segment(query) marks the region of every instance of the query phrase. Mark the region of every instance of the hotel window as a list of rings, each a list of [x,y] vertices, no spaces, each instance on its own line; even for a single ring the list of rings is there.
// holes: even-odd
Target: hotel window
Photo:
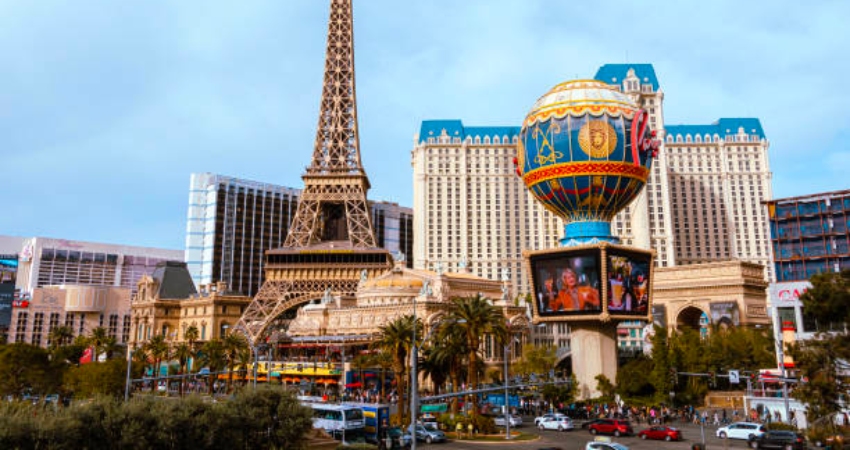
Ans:
[[[18,314],[16,328],[16,335],[15,342],[23,343],[28,320],[28,312],[19,312]]]

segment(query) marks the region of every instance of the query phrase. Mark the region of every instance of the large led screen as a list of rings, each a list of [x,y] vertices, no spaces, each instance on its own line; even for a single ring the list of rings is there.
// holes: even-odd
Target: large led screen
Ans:
[[[607,294],[608,310],[611,315],[626,314],[647,315],[649,310],[651,254],[632,252],[614,249],[608,249],[607,254]]]
[[[536,297],[536,308],[540,317],[555,316],[597,314],[602,311],[600,277],[600,257],[597,248],[586,251],[542,254],[530,257],[530,261]]]

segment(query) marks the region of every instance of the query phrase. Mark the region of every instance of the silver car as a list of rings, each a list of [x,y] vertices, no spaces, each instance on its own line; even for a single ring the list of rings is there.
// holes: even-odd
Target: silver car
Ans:
[[[520,427],[523,423],[522,418],[518,416],[510,415],[509,414],[508,419],[511,427]],[[506,427],[508,422],[506,420],[505,415],[499,415],[494,420],[495,425],[499,427]]]

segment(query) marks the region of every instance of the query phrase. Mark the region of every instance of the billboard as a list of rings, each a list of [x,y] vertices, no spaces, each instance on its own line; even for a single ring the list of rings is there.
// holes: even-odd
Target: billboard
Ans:
[[[599,253],[597,249],[591,249],[584,251],[550,253],[531,258],[533,284],[536,289],[536,300],[537,310],[540,316],[553,316],[597,314],[602,311],[600,279],[601,270]]]
[[[653,252],[605,243],[530,252],[525,253],[527,268],[530,274],[533,293],[533,313],[536,321],[592,320],[600,318],[646,319],[650,317],[650,299]]]
[[[650,282],[649,277],[651,262],[651,254],[637,253],[630,251],[610,249],[607,253],[607,299],[608,311],[612,314],[628,314],[647,315],[649,308],[649,294]]]

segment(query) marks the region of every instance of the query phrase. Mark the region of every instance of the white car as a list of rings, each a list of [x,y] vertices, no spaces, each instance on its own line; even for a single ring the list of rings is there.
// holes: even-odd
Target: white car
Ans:
[[[510,415],[508,419],[511,427],[518,427],[522,425],[523,421],[519,416]],[[507,425],[506,420],[504,415],[499,415],[494,420],[495,425],[499,427],[506,427]]]
[[[736,439],[749,440],[752,438],[759,437],[765,433],[766,429],[762,424],[746,422],[736,422],[717,429],[716,436],[722,439]]]
[[[597,437],[594,441],[588,442],[585,446],[585,450],[629,450],[629,447],[619,443],[610,441],[610,438],[602,437]]]
[[[553,430],[564,431],[573,430],[574,428],[573,424],[571,419],[565,416],[559,417],[552,417],[541,420],[538,424],[538,428],[541,430],[546,430],[544,429]]]
[[[567,417],[566,415],[559,413],[548,413],[537,417],[534,420],[535,426],[539,426],[540,422],[553,418]]]

